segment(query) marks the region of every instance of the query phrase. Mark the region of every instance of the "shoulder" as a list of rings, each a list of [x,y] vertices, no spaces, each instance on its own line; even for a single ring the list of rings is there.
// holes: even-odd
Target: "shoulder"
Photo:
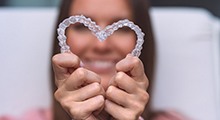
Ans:
[[[150,120],[192,120],[192,119],[176,111],[170,110],[166,111],[158,111],[152,114],[150,118]]]

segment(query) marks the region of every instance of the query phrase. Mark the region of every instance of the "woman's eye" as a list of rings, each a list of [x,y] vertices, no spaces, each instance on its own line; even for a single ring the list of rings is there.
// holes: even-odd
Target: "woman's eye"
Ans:
[[[132,30],[128,27],[123,27],[117,30],[119,32],[125,33],[132,32]]]
[[[72,26],[72,29],[76,31],[84,32],[88,31],[88,28],[82,24],[76,24]]]

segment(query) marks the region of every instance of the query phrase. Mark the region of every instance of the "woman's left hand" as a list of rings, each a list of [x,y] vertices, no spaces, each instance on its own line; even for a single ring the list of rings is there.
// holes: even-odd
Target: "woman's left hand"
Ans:
[[[141,61],[138,57],[134,57],[131,55],[127,55],[126,58],[117,63],[116,66],[117,73],[116,74],[112,79],[108,88],[106,92],[105,111],[107,111],[114,119],[121,120],[137,120],[141,114],[142,114],[149,99],[149,96],[146,90],[148,87],[148,80],[146,76],[144,71],[144,67]]]

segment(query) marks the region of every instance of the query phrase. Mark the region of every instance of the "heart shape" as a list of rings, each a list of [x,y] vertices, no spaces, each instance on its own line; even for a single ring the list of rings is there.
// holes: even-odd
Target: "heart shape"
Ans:
[[[140,56],[142,48],[142,44],[144,43],[144,34],[140,28],[132,22],[126,19],[122,20],[119,20],[119,21],[107,26],[107,27],[102,30],[101,29],[98,25],[89,18],[84,17],[86,16],[81,15],[77,15],[75,16],[71,16],[68,18],[64,20],[59,24],[59,28],[57,29],[59,44],[61,48],[61,53],[70,51],[70,47],[67,45],[66,41],[67,37],[65,36],[65,32],[66,28],[70,26],[71,24],[80,23],[89,28],[92,32],[101,42],[103,41],[109,36],[114,33],[114,31],[118,30],[120,28],[125,27],[125,26],[130,28],[136,33],[137,37],[135,48],[132,50],[131,54],[138,57]]]

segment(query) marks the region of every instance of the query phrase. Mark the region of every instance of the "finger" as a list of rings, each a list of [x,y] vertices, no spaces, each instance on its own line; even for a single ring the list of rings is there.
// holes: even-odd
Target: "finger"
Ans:
[[[79,58],[75,55],[71,53],[64,53],[60,54],[57,54],[52,57],[52,64],[55,75],[56,80],[63,80],[65,79],[70,75],[69,70],[69,69],[73,68],[71,69],[75,69],[79,67],[80,66],[80,62]]]
[[[131,88],[132,93],[128,93],[125,91],[119,88],[114,86],[111,86],[107,89],[106,94],[106,99],[110,100],[115,103],[124,107],[125,108],[131,109],[131,110],[139,112],[137,113],[142,113],[149,99],[149,95],[145,90],[140,88],[141,87],[130,87],[134,89],[134,93]]]
[[[138,78],[141,79],[145,79],[143,80],[142,81],[143,82],[137,82],[138,80],[135,80],[126,74],[127,73],[122,72],[118,72],[110,81],[109,86],[111,85],[119,87],[121,89],[122,89],[131,94],[133,94],[137,93],[138,89],[140,89],[140,88],[144,90],[146,90],[148,86],[148,81],[146,77],[142,78]],[[137,77],[136,79],[138,79]],[[142,80],[139,80],[140,81]]]
[[[123,72],[118,72],[112,79],[110,83],[110,85],[116,86],[123,90],[124,90],[129,93],[136,93],[138,86],[136,82],[129,76]]]
[[[125,72],[128,75],[137,82],[138,82],[137,84],[142,88],[146,90],[149,84],[147,77],[145,74],[143,65],[139,58],[137,57],[133,57],[132,55],[128,54],[125,59],[122,60],[116,64],[116,67],[117,71]]]
[[[85,118],[85,116],[89,116],[81,113],[82,111],[79,111],[75,110],[75,108],[81,110],[86,113],[88,113],[88,111],[82,107],[84,106],[90,107],[90,103],[86,103],[91,100],[92,101],[96,101],[94,100],[92,99],[96,99],[97,96],[102,96],[104,100],[102,93],[98,93],[92,97],[89,98],[83,101],[79,101],[78,99],[82,96],[79,95],[84,95],[85,93],[88,95],[90,95],[86,93],[92,91],[95,92],[91,94],[96,94],[96,90],[97,91],[101,88],[98,88],[99,86],[98,83],[92,83],[94,84],[90,84],[80,89],[84,92],[82,93],[81,94],[79,90],[78,93],[76,89],[76,91],[69,91],[65,92],[62,90],[60,90],[64,88],[63,87],[59,88],[55,93],[54,95],[57,101],[59,101],[63,108],[73,117],[73,116],[77,118]],[[102,102],[102,106],[98,109],[94,108],[96,111],[93,112],[97,112],[97,113],[103,109],[104,107]],[[88,91],[83,91],[85,87],[89,87],[89,86],[93,89]],[[91,107],[92,107],[94,102],[91,102]],[[93,105],[96,106],[101,105],[101,104],[98,103],[98,105]],[[91,116],[88,118],[95,117],[91,114],[93,116]],[[100,89],[104,91],[104,89],[102,88]],[[99,102],[99,98],[97,101],[98,102]],[[102,87],[101,84],[100,87]],[[88,105],[83,105],[86,104]],[[98,87],[96,87],[97,85]],[[95,88],[97,89],[94,89]]]
[[[114,119],[121,120],[137,120],[139,116],[137,116],[132,112],[127,109],[126,109],[121,106],[120,106],[109,100],[105,100],[105,109],[104,107],[105,111],[107,111]]]
[[[124,59],[120,61],[116,64],[116,69],[117,71],[121,71],[129,73],[132,77],[138,77],[146,75],[144,73],[144,69],[143,64],[139,58],[137,57],[135,57],[130,54],[128,54],[125,59]]]
[[[96,111],[100,111],[104,108],[103,105],[104,107],[104,102],[105,100],[103,96],[102,95],[98,95],[98,96],[91,98],[85,101],[82,106],[82,109],[84,109],[89,113],[91,114]]]
[[[101,84],[100,84],[96,82],[91,84],[90,84],[83,87],[77,90],[73,91],[72,91],[70,96],[72,96],[74,101],[78,102],[83,101],[96,96],[100,95],[105,96],[105,92],[104,89]]]
[[[123,110],[124,112],[124,108],[121,107],[123,106],[119,106],[113,102],[109,100],[105,100],[105,105],[104,103],[105,107],[104,110],[108,113],[113,117],[116,119],[118,119],[120,115],[123,115],[124,114]],[[116,111],[118,112],[115,112]]]
[[[106,91],[106,99],[113,101],[115,103],[116,103],[121,106],[126,107],[130,105],[131,103],[129,98],[130,98],[129,94],[122,90],[121,90],[114,86],[110,86]]]
[[[81,119],[79,120],[84,119],[82,120],[88,119],[95,116],[92,115],[93,111],[95,111],[101,109],[104,104],[104,97],[101,95],[99,95],[82,102],[79,102],[71,103],[71,107],[67,110],[69,114],[70,114],[73,119],[78,119],[76,120]]]
[[[126,108],[130,108],[130,109],[142,111],[147,103],[149,99],[149,95],[148,94],[145,90],[140,90],[140,89],[136,92],[138,93],[133,94],[129,94],[122,90],[114,86],[111,86],[107,89],[106,94],[106,99],[110,100]]]
[[[101,78],[95,73],[84,68],[79,68],[75,70],[65,82],[65,86],[66,90],[68,90],[69,91],[78,89],[86,85],[96,82],[100,84],[101,82]]]

